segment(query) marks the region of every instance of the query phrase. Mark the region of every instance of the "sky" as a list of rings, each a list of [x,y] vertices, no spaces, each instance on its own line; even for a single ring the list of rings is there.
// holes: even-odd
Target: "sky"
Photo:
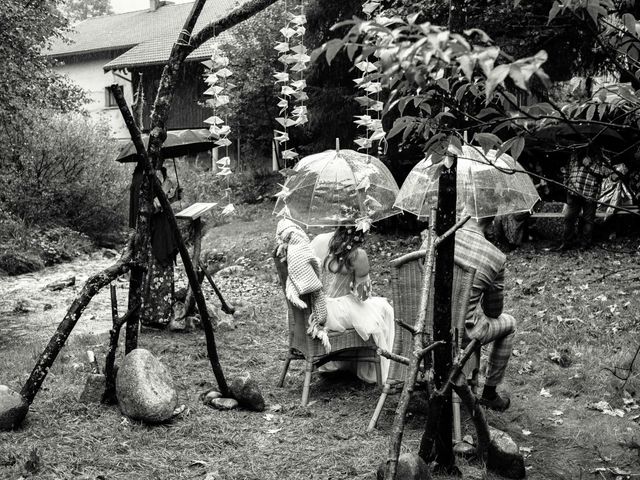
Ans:
[[[149,0],[111,0],[111,5],[113,9],[115,14],[146,9],[149,7]],[[194,0],[171,0],[175,3],[186,3],[191,2]]]

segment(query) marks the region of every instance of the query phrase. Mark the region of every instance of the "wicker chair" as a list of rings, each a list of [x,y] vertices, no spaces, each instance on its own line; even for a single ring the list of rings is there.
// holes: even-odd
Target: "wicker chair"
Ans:
[[[416,251],[391,261],[392,273],[391,279],[394,316],[396,321],[393,353],[407,357],[412,356],[413,346],[413,339],[412,334],[399,324],[398,320],[413,327],[417,320],[421,294],[424,271],[423,262],[425,251]],[[459,334],[458,341],[461,348],[465,347],[468,340],[464,334],[464,324],[467,312],[467,308],[476,269],[456,262],[454,268],[452,307],[452,325],[458,329]],[[389,374],[367,430],[370,431],[374,429],[387,397],[391,393],[399,392],[403,387],[407,372],[407,365],[392,361],[389,370]],[[464,373],[471,379],[472,387],[477,380],[480,350],[465,365]],[[432,335],[432,316],[428,313],[425,335],[430,339]],[[428,304],[428,312],[433,311],[433,288]],[[457,407],[457,414],[459,419],[459,403],[456,404],[454,399],[454,407]],[[427,367],[432,363],[427,359]]]
[[[355,359],[374,363],[378,385],[382,386],[380,359],[376,352],[377,347],[372,337],[365,342],[354,329],[349,329],[344,332],[329,333],[329,338],[332,348],[331,353],[327,354],[321,342],[307,334],[308,320],[312,309],[301,310],[286,300],[288,311],[289,349],[282,373],[277,385],[282,388],[291,360],[305,360],[305,376],[303,386],[301,406],[305,406],[308,402],[311,376],[316,369],[329,361]],[[284,294],[287,278],[287,265],[274,255],[273,256],[281,286]],[[302,296],[303,300],[310,306],[310,300]]]

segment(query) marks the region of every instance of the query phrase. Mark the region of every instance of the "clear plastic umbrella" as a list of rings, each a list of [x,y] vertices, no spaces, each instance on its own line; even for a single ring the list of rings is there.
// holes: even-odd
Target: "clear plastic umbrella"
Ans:
[[[278,197],[274,212],[309,227],[351,225],[365,228],[369,224],[401,212],[392,206],[398,193],[398,186],[387,167],[375,157],[351,150],[335,149],[305,157],[288,173],[288,177]]]
[[[464,145],[457,161],[457,181],[458,215],[464,210],[473,218],[497,216],[520,212],[529,212],[540,198],[531,179],[517,161],[507,154],[503,154],[496,158],[496,150],[491,150],[485,154],[477,147]],[[438,193],[438,182],[440,173],[445,166],[441,158],[435,158],[433,155],[421,161],[412,169],[402,186],[394,204],[398,208],[417,215],[419,219],[428,219],[432,208],[437,205]]]

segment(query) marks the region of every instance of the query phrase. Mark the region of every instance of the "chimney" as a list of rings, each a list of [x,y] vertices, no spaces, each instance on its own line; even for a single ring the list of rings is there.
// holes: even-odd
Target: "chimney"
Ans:
[[[149,11],[151,12],[155,11],[160,7],[162,3],[161,0],[149,0],[150,5],[149,7]]]

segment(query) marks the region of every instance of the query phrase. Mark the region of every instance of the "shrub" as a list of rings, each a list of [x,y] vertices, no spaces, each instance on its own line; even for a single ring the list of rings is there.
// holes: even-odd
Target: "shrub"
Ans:
[[[108,126],[77,113],[57,113],[40,111],[34,113],[41,120],[26,126],[28,133],[21,132],[23,141],[16,147],[16,143],[0,134],[0,145],[14,145],[14,150],[5,153],[0,147],[0,159],[3,167],[0,171],[0,205],[25,222],[47,227],[67,227],[86,234],[95,239],[99,239],[101,235],[120,230],[124,224],[127,193],[127,178],[125,169],[114,161],[118,150],[117,142],[110,138]]]
[[[276,183],[284,181],[283,177],[276,172],[250,171],[234,173],[228,177],[221,177],[211,170],[204,171],[189,167],[184,167],[179,170],[180,183],[183,188],[184,198],[183,203],[189,204],[197,202],[218,202],[221,206],[228,202],[226,195],[229,194],[231,202],[236,205],[259,203],[272,197],[280,188]]]

